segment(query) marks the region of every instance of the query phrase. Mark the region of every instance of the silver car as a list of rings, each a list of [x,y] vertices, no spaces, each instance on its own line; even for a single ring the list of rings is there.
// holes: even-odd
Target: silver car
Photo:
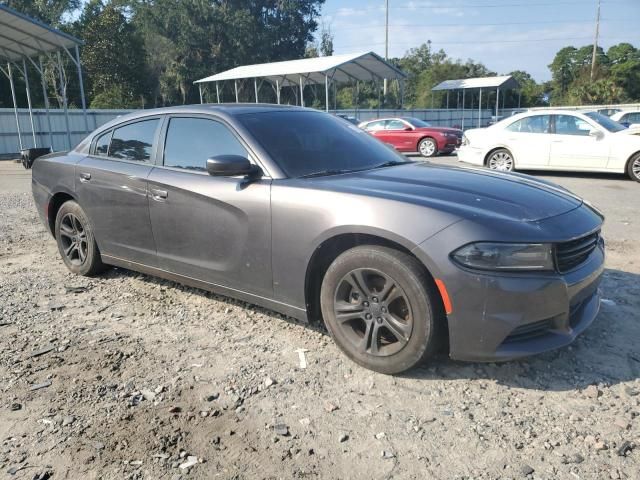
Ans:
[[[600,234],[603,216],[563,188],[523,175],[440,166],[410,161],[355,126],[331,115],[297,107],[241,105],[203,105],[140,111],[117,119],[90,134],[74,151],[39,157],[33,166],[33,194],[40,217],[55,238],[64,264],[74,273],[93,276],[112,264],[251,302],[297,318],[323,321],[338,346],[358,364],[383,373],[403,372],[442,349],[455,359],[488,361],[511,359],[567,345],[595,319],[599,306],[598,286],[603,272],[604,243]]]

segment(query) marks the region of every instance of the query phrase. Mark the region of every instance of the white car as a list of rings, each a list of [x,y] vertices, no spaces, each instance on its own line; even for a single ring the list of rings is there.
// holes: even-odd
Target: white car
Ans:
[[[598,112],[582,112],[562,110],[528,111],[515,115],[487,128],[472,129],[465,132],[458,155],[460,161],[476,165],[486,166],[493,170],[510,171],[517,169],[530,170],[551,170],[626,173],[633,179],[640,182],[640,135],[633,127],[628,129]]]
[[[632,111],[626,110],[628,111],[620,111],[611,116],[610,118],[615,121],[619,122],[625,126],[629,126],[633,124],[640,124],[640,110],[636,110]]]

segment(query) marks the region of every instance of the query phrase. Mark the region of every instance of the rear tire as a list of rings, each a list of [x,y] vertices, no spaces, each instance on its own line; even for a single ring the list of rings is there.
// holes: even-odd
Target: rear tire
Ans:
[[[640,151],[631,157],[627,165],[627,173],[630,178],[635,181],[640,182]]]
[[[436,156],[438,152],[437,143],[431,138],[424,138],[419,142],[418,147],[418,151],[422,156],[427,158]]]
[[[69,200],[60,207],[57,213],[55,223],[55,237],[57,241],[59,251],[64,263],[71,272],[79,275],[90,276],[100,273],[106,268],[102,261],[98,247],[96,243],[92,227],[86,214],[76,201]]]
[[[395,374],[408,370],[433,354],[438,349],[440,328],[444,320],[444,312],[432,282],[419,262],[408,254],[386,247],[367,245],[351,248],[335,259],[328,269],[323,279],[320,296],[321,310],[327,329],[340,349],[355,362],[368,369],[387,374]]]

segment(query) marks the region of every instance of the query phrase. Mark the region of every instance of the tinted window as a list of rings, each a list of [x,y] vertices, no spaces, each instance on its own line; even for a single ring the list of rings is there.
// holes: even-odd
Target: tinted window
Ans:
[[[98,156],[107,156],[112,131],[108,131],[100,136],[96,141],[94,154]]]
[[[550,115],[533,115],[535,116],[526,117],[516,121],[506,128],[508,131],[524,133],[548,133],[549,131]]]
[[[592,127],[585,121],[573,115],[557,115],[555,123],[555,134],[569,135],[588,136]]]
[[[109,156],[116,158],[137,161],[148,161],[150,160],[153,143],[156,130],[159,120],[153,119],[134,123],[115,129],[112,138],[109,151]]]
[[[386,130],[404,130],[407,126],[405,123],[399,120],[388,120],[386,124]]]
[[[365,130],[370,131],[374,131],[383,130],[385,127],[386,120],[380,120],[382,121],[377,121],[371,122],[365,125]]]
[[[409,162],[405,157],[397,153],[366,132],[331,115],[319,112],[297,111],[281,111],[253,113],[238,115],[239,120],[280,166],[289,177],[297,177],[325,170],[358,170],[372,168],[388,162]]]
[[[432,125],[431,124],[423,120],[417,118],[411,117],[405,117],[404,120],[409,122],[412,126],[416,128],[425,127],[429,127]]]
[[[179,168],[199,170],[206,170],[206,159],[220,155],[239,155],[247,157],[247,152],[228,128],[219,122],[201,118],[170,118],[165,144],[164,165]]]
[[[623,122],[624,121],[625,121],[629,123],[640,123],[640,113],[629,113],[624,116]]]

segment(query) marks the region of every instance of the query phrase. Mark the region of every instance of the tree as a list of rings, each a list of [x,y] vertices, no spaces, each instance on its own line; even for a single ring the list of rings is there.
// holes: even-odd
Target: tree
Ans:
[[[100,0],[89,0],[79,20],[79,31],[85,42],[82,52],[82,59],[87,76],[88,90],[94,101],[90,106],[116,105],[119,100],[122,106],[142,106],[140,99],[145,90],[146,66],[143,40],[132,23],[126,18],[123,6],[115,2],[104,3]]]
[[[22,13],[39,20],[47,24],[57,27],[61,26],[65,15],[76,10],[80,7],[81,0],[4,0],[0,2]]]

